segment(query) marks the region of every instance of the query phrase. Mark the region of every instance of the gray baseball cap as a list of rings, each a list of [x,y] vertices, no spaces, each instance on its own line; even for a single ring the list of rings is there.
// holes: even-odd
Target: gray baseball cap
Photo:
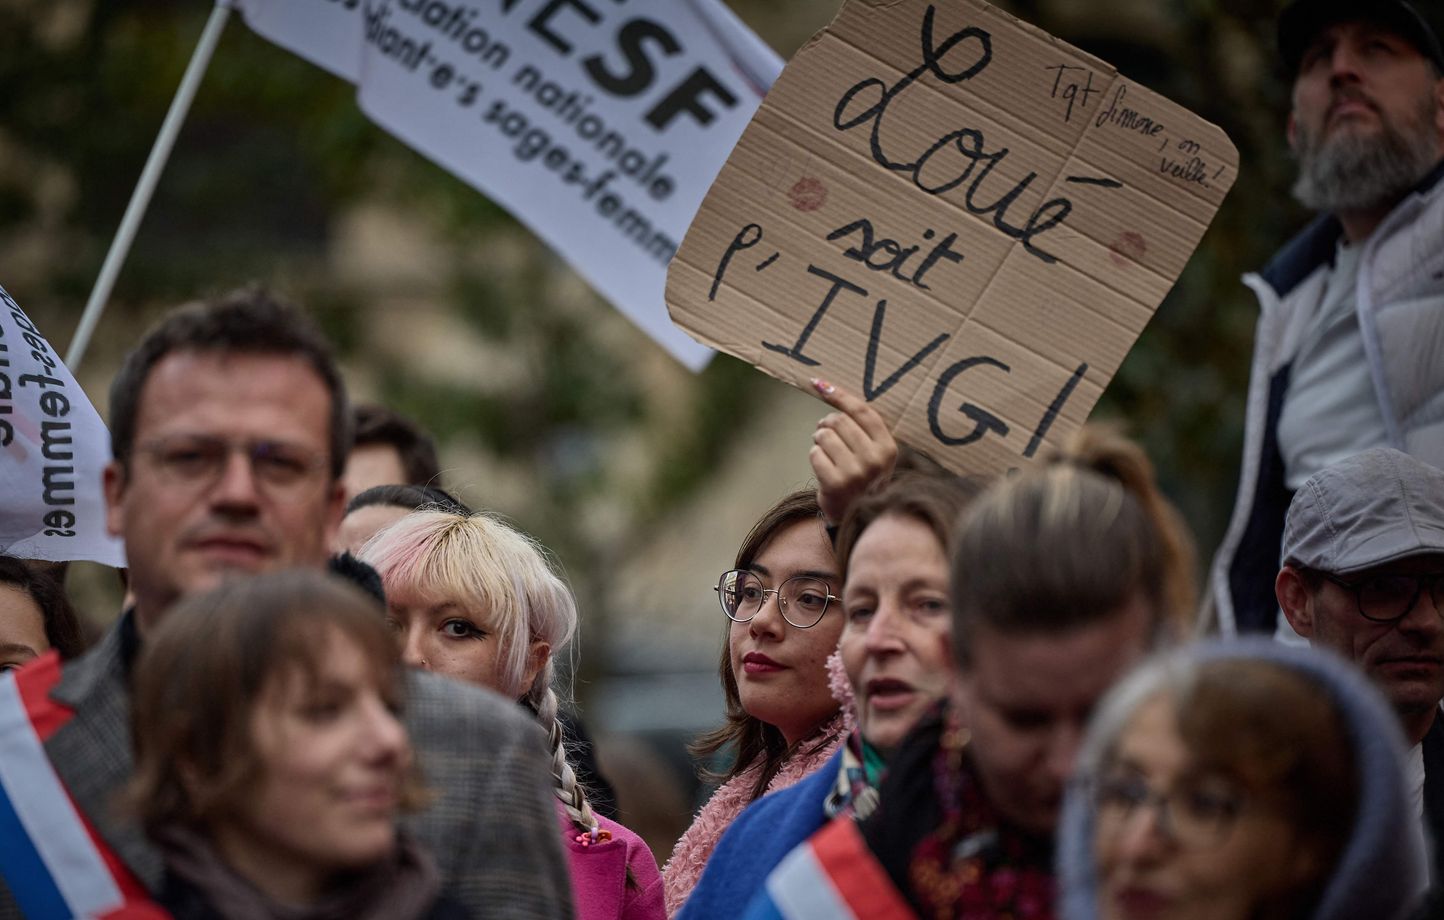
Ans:
[[[1390,562],[1424,554],[1444,554],[1444,472],[1393,448],[1373,448],[1334,464],[1309,478],[1296,492],[1286,516],[1282,548],[1282,562],[1334,574],[1347,575]]]

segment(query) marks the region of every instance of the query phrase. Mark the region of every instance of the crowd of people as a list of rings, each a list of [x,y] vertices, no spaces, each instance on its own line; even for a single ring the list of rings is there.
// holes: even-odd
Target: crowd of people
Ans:
[[[1252,285],[1264,301],[1236,518],[1200,598],[1194,542],[1139,447],[1114,428],[1086,426],[1028,469],[996,477],[958,477],[896,441],[868,402],[822,379],[813,386],[833,410],[818,423],[809,456],[817,484],[766,504],[714,586],[728,636],[719,656],[724,722],[693,747],[716,786],[663,865],[623,820],[579,718],[566,709],[557,671],[584,610],[548,549],[507,521],[443,492],[434,443],[410,421],[379,407],[352,408],[329,346],[301,312],[252,287],[170,312],[133,348],[111,386],[106,527],[127,546],[125,611],[91,644],[52,565],[0,557],[0,780],[0,916],[323,918],[517,917],[646,920],[720,918],[1429,918],[1444,904],[1444,331],[1444,51],[1425,18],[1403,0],[1295,0],[1279,20],[1280,55],[1294,82],[1289,132],[1301,166],[1296,196],[1323,213]]]

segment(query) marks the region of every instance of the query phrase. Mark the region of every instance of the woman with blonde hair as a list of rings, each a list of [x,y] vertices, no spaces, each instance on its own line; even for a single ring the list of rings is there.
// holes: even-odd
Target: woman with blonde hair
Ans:
[[[530,709],[547,734],[557,806],[567,852],[576,908],[582,920],[663,918],[661,882],[655,859],[640,836],[595,812],[569,758],[558,712],[554,659],[571,641],[577,628],[577,608],[570,589],[552,567],[542,546],[486,511],[465,515],[438,510],[414,512],[372,537],[359,556],[380,573],[388,601],[388,616],[407,663],[494,690]]]

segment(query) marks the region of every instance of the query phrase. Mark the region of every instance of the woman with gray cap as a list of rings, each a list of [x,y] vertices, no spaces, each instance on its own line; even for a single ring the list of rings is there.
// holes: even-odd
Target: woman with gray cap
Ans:
[[[1426,873],[1422,837],[1413,832],[1402,772],[1403,739],[1382,698],[1358,672],[1329,653],[1253,640],[1228,644],[1210,644],[1152,659],[1109,693],[1091,723],[1060,829],[1058,857],[1063,918],[1075,920],[1279,918],[1283,920],[1396,920],[1416,908]]]

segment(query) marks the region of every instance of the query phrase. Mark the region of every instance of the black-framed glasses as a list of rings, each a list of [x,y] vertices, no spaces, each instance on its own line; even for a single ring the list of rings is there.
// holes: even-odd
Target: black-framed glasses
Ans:
[[[818,623],[836,596],[832,595],[826,582],[810,576],[794,576],[785,580],[775,589],[766,588],[757,574],[746,570],[729,570],[721,575],[714,589],[718,594],[721,607],[728,618],[739,623],[750,622],[766,602],[768,595],[776,595],[784,621],[798,628],[810,628]]]
[[[1190,848],[1209,848],[1221,845],[1228,836],[1245,804],[1243,793],[1226,780],[1219,778],[1204,778],[1167,791],[1156,790],[1136,771],[1119,769],[1092,780],[1088,785],[1089,797],[1101,835],[1118,835],[1144,809],[1155,808],[1158,830],[1180,845]]]
[[[221,477],[232,453],[239,450],[246,458],[257,484],[269,494],[284,495],[313,481],[327,461],[321,453],[297,444],[266,439],[233,440],[211,435],[176,434],[155,439],[137,446],[137,451],[145,454],[164,479],[178,486],[198,489],[214,485]]]
[[[1401,619],[1413,609],[1427,586],[1436,610],[1444,611],[1444,573],[1420,574],[1389,574],[1372,576],[1353,582],[1346,581],[1330,573],[1322,572],[1323,577],[1354,595],[1359,613],[1365,618],[1374,622],[1389,623]]]

